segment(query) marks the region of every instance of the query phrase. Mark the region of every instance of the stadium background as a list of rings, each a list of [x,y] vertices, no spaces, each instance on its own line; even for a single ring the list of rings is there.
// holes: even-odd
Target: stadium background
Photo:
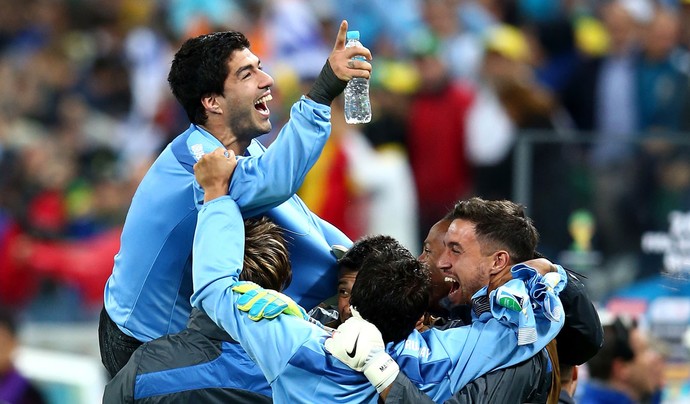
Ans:
[[[20,319],[22,347],[16,360],[20,369],[38,383],[51,403],[99,402],[105,377],[98,360],[96,326],[104,282],[109,274],[129,200],[152,158],[189,123],[167,88],[166,78],[173,52],[186,37],[217,30],[234,29],[244,32],[276,83],[270,107],[274,129],[280,129],[290,107],[317,74],[329,52],[338,21],[346,18],[374,55],[371,87],[374,119],[369,125],[346,126],[339,103],[334,104],[333,135],[299,193],[311,209],[355,238],[370,233],[391,233],[417,254],[429,225],[458,198],[475,195],[491,198],[511,198],[526,205],[542,235],[541,252],[585,275],[590,294],[607,313],[633,316],[654,335],[667,356],[665,402],[680,402],[689,395],[688,326],[690,322],[690,124],[688,75],[690,71],[690,5],[684,0],[622,0],[624,16],[607,17],[601,12],[607,1],[581,0],[116,0],[0,0],[0,303],[12,309]],[[614,56],[623,36],[629,37],[638,73],[628,87],[596,87],[600,98],[610,91],[627,100],[596,125],[582,124],[582,110],[592,106],[577,92],[588,85],[588,62]],[[261,138],[268,145],[276,132]]]

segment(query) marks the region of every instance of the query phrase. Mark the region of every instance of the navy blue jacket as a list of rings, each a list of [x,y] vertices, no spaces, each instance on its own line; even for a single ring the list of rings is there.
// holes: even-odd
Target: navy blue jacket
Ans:
[[[144,344],[136,350],[125,367],[105,386],[103,404],[128,403],[149,404],[168,403],[272,403],[270,386],[261,371],[234,340],[205,314],[197,309],[193,309],[187,328],[179,333],[162,337]]]

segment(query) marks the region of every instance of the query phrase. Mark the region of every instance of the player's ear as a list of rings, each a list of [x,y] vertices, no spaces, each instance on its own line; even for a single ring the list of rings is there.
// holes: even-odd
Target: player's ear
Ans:
[[[506,267],[510,267],[510,256],[508,252],[504,250],[498,250],[493,255],[493,259],[492,266],[490,272],[492,274],[496,274],[502,271]]]
[[[209,113],[219,114],[223,112],[222,108],[219,101],[219,95],[213,94],[209,94],[201,97],[201,103],[205,110]]]

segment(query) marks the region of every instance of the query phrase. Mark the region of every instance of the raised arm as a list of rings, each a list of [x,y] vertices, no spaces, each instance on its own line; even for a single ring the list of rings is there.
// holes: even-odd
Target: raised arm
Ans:
[[[271,146],[254,161],[250,160],[241,163],[231,185],[230,194],[240,207],[244,216],[252,216],[266,211],[290,198],[302,184],[307,173],[316,162],[330,134],[330,104],[344,89],[348,81],[353,77],[370,77],[371,65],[368,61],[352,61],[353,56],[362,56],[370,61],[372,53],[366,48],[345,48],[348,21],[341,21],[332,51],[323,68],[306,97],[292,107],[290,119]]]
[[[243,293],[235,291],[238,284],[247,284],[238,281],[243,264],[245,235],[244,224],[238,206],[225,192],[235,161],[231,153],[226,157],[222,148],[213,152],[203,156],[195,166],[195,174],[198,181],[206,191],[204,205],[199,212],[193,247],[193,266],[192,271],[194,290],[191,300],[193,306],[200,308],[216,323],[240,343],[250,356],[261,368],[269,382],[273,381],[284,367],[294,351],[303,345],[312,330],[307,322],[294,317],[278,321],[266,321],[256,322],[249,318],[251,314],[240,311],[237,302]],[[280,345],[265,342],[281,340]],[[302,324],[290,324],[292,320]]]
[[[269,147],[265,148],[254,139],[248,150],[251,156],[240,158],[236,172],[230,185],[229,194],[239,205],[244,217],[251,217],[261,214],[281,204],[293,196],[302,184],[307,173],[317,161],[330,134],[331,129],[330,118],[330,108],[308,99],[304,98],[292,107],[289,120]]]
[[[309,93],[292,107],[289,120],[269,148],[264,148],[258,141],[253,141],[248,150],[250,157],[241,158],[230,185],[229,194],[238,204],[244,217],[255,216],[281,204],[294,195],[302,184],[307,173],[317,161],[330,134],[331,101],[341,93],[349,80],[353,77],[369,77],[372,65],[366,61],[352,62],[351,57],[359,55],[371,60],[371,52],[366,48],[344,48],[348,22],[344,21],[340,25],[333,49],[322,70]],[[196,183],[197,203],[203,199],[203,189]],[[188,146],[192,151],[196,141],[188,141]],[[216,145],[203,145],[205,150]]]

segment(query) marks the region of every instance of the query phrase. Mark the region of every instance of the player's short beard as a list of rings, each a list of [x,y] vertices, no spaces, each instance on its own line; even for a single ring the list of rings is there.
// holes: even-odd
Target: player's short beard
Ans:
[[[258,127],[255,123],[254,119],[247,119],[247,114],[235,109],[230,111],[228,119],[229,123],[229,127],[232,132],[238,141],[249,141],[257,137],[270,132],[272,128],[270,121],[267,121],[268,127],[267,131]],[[249,114],[253,114],[254,112],[250,110]]]

